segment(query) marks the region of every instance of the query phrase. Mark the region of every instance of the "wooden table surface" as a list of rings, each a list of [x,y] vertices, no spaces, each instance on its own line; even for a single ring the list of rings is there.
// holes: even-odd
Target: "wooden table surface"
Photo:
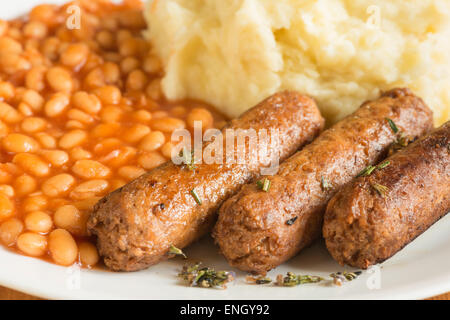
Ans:
[[[0,286],[0,300],[40,300],[39,298],[32,296],[16,291],[3,287]],[[430,298],[430,300],[450,300],[450,291],[449,293],[434,297]]]

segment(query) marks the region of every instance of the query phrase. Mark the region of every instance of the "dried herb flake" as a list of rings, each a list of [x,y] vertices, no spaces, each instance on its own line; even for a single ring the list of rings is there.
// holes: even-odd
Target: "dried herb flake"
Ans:
[[[235,276],[233,272],[223,271],[215,271],[214,269],[207,267],[201,267],[201,263],[196,263],[195,265],[189,266],[183,266],[182,271],[177,275],[187,282],[188,282],[190,286],[194,286],[206,288],[216,288],[225,289],[227,288],[226,284],[230,282],[234,281]]]

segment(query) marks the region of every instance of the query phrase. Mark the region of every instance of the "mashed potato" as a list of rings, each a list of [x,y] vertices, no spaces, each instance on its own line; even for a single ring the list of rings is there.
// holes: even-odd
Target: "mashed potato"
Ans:
[[[316,99],[324,115],[331,123],[350,113],[364,101],[375,97],[383,90],[406,85],[423,98],[434,111],[436,125],[450,119],[450,0],[226,0],[154,0],[149,2],[145,13],[149,24],[147,35],[164,64],[166,73],[162,83],[164,93],[171,99],[194,98],[209,102],[231,117],[235,117],[267,96],[282,89],[295,89]]]

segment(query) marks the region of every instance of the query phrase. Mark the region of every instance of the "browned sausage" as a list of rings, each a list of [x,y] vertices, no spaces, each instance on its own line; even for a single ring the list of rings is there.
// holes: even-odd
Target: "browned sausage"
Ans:
[[[196,164],[196,170],[190,170],[183,166],[169,162],[153,170],[103,198],[96,206],[88,222],[88,228],[91,233],[97,235],[97,245],[106,265],[113,270],[133,271],[145,268],[166,258],[171,244],[181,249],[210,231],[216,219],[216,212],[221,203],[228,197],[237,192],[242,185],[259,174],[260,169],[264,166],[258,159],[250,158],[244,163],[234,164],[229,161],[222,164]],[[274,147],[282,160],[292,154],[300,147],[313,140],[320,133],[325,123],[315,103],[312,99],[294,92],[282,92],[274,95],[245,113],[238,119],[232,120],[228,126],[221,131],[225,134],[226,129],[277,129],[280,143]],[[202,203],[199,204],[191,193],[194,188]],[[235,144],[231,154],[236,157],[238,149]],[[258,145],[255,152],[259,152],[263,146]],[[269,138],[274,138],[269,130]]]
[[[327,247],[332,256],[341,264],[345,264],[364,269],[374,264],[379,263],[389,258],[425,231],[434,223],[450,211],[450,121],[446,124],[388,158],[389,164],[384,168],[376,170],[368,176],[358,178],[344,188],[330,200],[325,216],[323,231]]]
[[[414,95],[407,89],[396,89],[383,94],[380,99],[363,104],[357,111],[325,131],[313,142],[281,164],[279,174],[267,178],[272,182],[268,192],[261,191],[255,183],[246,185],[237,194],[226,201],[220,209],[218,221],[213,234],[220,249],[231,265],[249,272],[264,273],[292,257],[302,249],[310,244],[321,235],[323,217],[328,200],[344,185],[357,175],[366,166],[377,162],[386,156],[389,147],[397,138],[386,118],[392,119],[403,132],[411,136],[419,136],[432,129],[432,113],[422,100]]]

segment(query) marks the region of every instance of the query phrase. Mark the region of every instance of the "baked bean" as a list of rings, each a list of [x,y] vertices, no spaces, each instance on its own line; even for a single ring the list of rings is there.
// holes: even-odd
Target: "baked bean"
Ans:
[[[101,108],[101,103],[99,99],[96,95],[92,94],[87,94],[89,93],[82,91],[78,91],[80,92],[77,92],[73,95],[72,100],[74,107],[75,107],[84,111],[91,114],[95,114],[99,112]]]
[[[32,133],[41,131],[45,129],[47,125],[47,123],[45,119],[37,117],[30,117],[26,118],[22,121],[21,126],[22,130],[23,130],[28,133]]]
[[[145,169],[149,170],[154,168],[166,162],[166,160],[162,155],[157,152],[148,152],[138,157],[138,163]]]
[[[126,147],[121,147],[112,151],[108,154],[100,159],[103,162],[107,163],[109,166],[114,167],[122,166],[123,165],[130,162],[135,155],[137,154],[137,150],[133,147],[125,146]]]
[[[47,238],[46,236],[31,232],[26,232],[17,237],[17,246],[21,251],[30,256],[35,256],[35,257],[44,255],[46,251],[47,247]]]
[[[104,76],[101,69],[99,68],[95,68],[89,72],[83,80],[84,86],[92,89],[104,86],[105,84]]]
[[[146,85],[148,80],[146,75],[143,71],[139,70],[135,70],[129,73],[127,80],[126,85],[129,90],[142,90],[145,86]]]
[[[94,118],[90,115],[78,109],[72,109],[68,111],[67,115],[69,119],[75,120],[80,122],[81,123],[89,124],[90,123],[94,122]]]
[[[165,137],[163,133],[160,131],[154,131],[152,132],[151,132],[143,138],[139,145],[139,149],[145,151],[154,151],[158,149],[163,145],[165,141]]]
[[[214,120],[212,114],[207,110],[203,108],[193,108],[189,113],[186,119],[186,122],[189,128],[193,129],[194,127],[194,122],[200,122],[201,128],[204,130],[211,128]]]
[[[100,155],[103,154],[107,153],[115,149],[118,149],[123,144],[122,141],[116,138],[108,138],[102,140],[97,144],[95,145],[93,149],[95,153]]]
[[[33,111],[29,105],[23,102],[22,102],[18,105],[17,109],[23,116],[27,117],[31,117],[33,115]]]
[[[0,184],[0,193],[2,193],[8,197],[12,198],[15,194],[13,187],[9,186],[11,185],[2,184],[1,186]]]
[[[113,84],[117,83],[120,79],[120,70],[117,64],[110,62],[105,62],[101,67],[104,77],[105,82],[108,84]]]
[[[0,240],[4,245],[8,246],[13,245],[16,241],[19,235],[22,233],[23,229],[23,224],[19,219],[15,218],[10,218],[2,223],[0,226]]]
[[[66,266],[73,264],[77,258],[78,253],[78,249],[77,245],[75,241],[69,232],[63,229],[56,229],[50,233],[48,243],[50,253],[54,261],[58,264]]]
[[[15,90],[13,85],[11,83],[3,81],[0,81],[0,97],[4,99],[2,100],[8,100],[15,96],[14,95]]]
[[[47,32],[47,25],[39,21],[31,21],[25,25],[23,29],[23,33],[25,37],[32,38],[40,39],[46,36]]]
[[[119,42],[119,51],[122,56],[132,56],[137,54],[139,50],[139,45],[135,38],[129,37]]]
[[[152,118],[152,114],[149,112],[145,110],[137,110],[132,113],[132,119],[137,122],[143,122],[145,123],[151,120]]]
[[[94,92],[102,102],[102,103],[107,104],[117,104],[120,102],[121,96],[121,91],[115,86],[109,85],[96,89]]]
[[[79,145],[83,143],[87,138],[87,133],[82,130],[77,129],[70,131],[62,136],[59,141],[59,146],[64,149],[70,149]]]
[[[69,155],[65,151],[59,150],[42,150],[40,153],[43,157],[47,159],[53,166],[59,167],[67,163],[69,159]]]
[[[79,200],[91,198],[100,194],[109,187],[108,181],[100,179],[93,179],[95,180],[90,180],[82,183],[77,186],[73,190],[70,194],[70,197],[73,199]]]
[[[111,184],[111,190],[115,190],[123,186],[127,183],[125,180],[119,179],[113,179],[115,180],[111,180],[110,186]]]
[[[45,210],[48,204],[48,201],[46,197],[41,195],[37,195],[35,196],[31,196],[27,198],[23,201],[22,208],[25,212]]]
[[[7,21],[0,19],[0,37],[4,36],[7,33],[9,24],[8,25],[8,21]]]
[[[36,20],[49,24],[54,20],[55,9],[54,5],[47,4],[43,4],[35,7],[31,10],[30,15],[30,19],[35,20]]]
[[[175,118],[169,117],[164,117],[166,118],[154,119],[151,121],[151,125],[152,129],[164,132],[170,133],[178,129],[182,129],[185,128],[185,123],[183,120]]]
[[[135,124],[126,130],[122,136],[124,140],[130,143],[134,143],[139,141],[140,140],[150,132],[150,128],[147,126],[140,124]]]
[[[0,69],[5,73],[10,76],[11,76],[19,72],[22,72],[28,70],[32,67],[31,63],[26,59],[21,56],[21,55],[13,53],[5,52],[0,51]]]
[[[161,85],[160,80],[156,79],[157,80],[154,80],[148,85],[146,89],[146,93],[150,98],[154,100],[158,100],[161,98],[162,94],[161,89]]]
[[[93,160],[77,160],[72,167],[72,171],[79,176],[88,179],[95,179],[107,177],[111,173],[110,169],[101,163],[97,161]]]
[[[49,149],[57,147],[56,146],[56,139],[48,134],[43,132],[41,133],[37,133],[35,136],[36,138],[42,146]]]
[[[169,113],[167,111],[163,111],[159,110],[161,111],[156,111],[152,113],[152,119],[160,119],[165,118],[169,116]]]
[[[14,54],[18,54],[22,53],[23,49],[21,43],[9,37],[1,37],[0,40],[0,52],[10,53]]]
[[[76,147],[71,150],[70,151],[70,156],[71,160],[75,161],[78,160],[88,159],[92,158],[92,153],[86,150],[81,147]]]
[[[91,131],[91,134],[95,137],[101,137],[103,138],[108,137],[114,135],[120,127],[117,124],[113,123],[106,123],[104,124],[102,123],[98,125]]]
[[[48,175],[50,171],[49,165],[38,156],[34,154],[26,153],[17,153],[13,158],[13,163],[18,165],[26,171],[38,177],[42,177]]]
[[[180,117],[178,118],[184,117],[187,113],[187,109],[183,106],[174,106],[170,111],[171,115],[175,117]]]
[[[39,145],[37,141],[30,137],[26,135],[15,133],[11,133],[2,139],[2,144],[5,150],[9,152],[19,153],[20,152],[34,152],[39,149]]]
[[[2,138],[6,136],[9,132],[9,128],[8,127],[4,122],[0,120],[0,138]]]
[[[120,68],[123,74],[128,74],[139,67],[140,64],[138,59],[137,59],[133,57],[127,57],[123,59],[120,64]]]
[[[123,115],[123,111],[118,107],[114,106],[108,106],[103,108],[100,112],[100,117],[101,121],[111,123],[118,122],[122,116]]]
[[[60,196],[66,193],[71,187],[75,182],[74,177],[66,173],[62,173],[54,176],[44,181],[41,187],[44,194],[50,197]]]
[[[133,180],[140,176],[146,172],[145,170],[139,167],[135,166],[123,166],[125,167],[121,167],[118,171],[118,174],[124,178],[128,179],[129,180]]]
[[[35,191],[37,187],[37,182],[34,178],[29,175],[25,174],[21,175],[21,176],[17,177],[14,183],[14,187],[18,195],[26,195],[31,193]]]
[[[61,53],[60,60],[63,65],[74,68],[74,67],[78,67],[82,65],[86,60],[89,53],[89,49],[88,46],[82,43],[74,43],[76,44],[71,44]]]
[[[44,107],[45,111],[45,114],[49,117],[55,117],[60,115],[65,109],[68,106],[69,102],[69,98],[66,94],[62,93],[56,93],[47,101]]]
[[[51,216],[44,212],[40,211],[35,211],[27,214],[24,221],[25,222],[25,226],[28,230],[33,231],[39,233],[46,233],[50,231],[53,225],[53,222]]]
[[[84,129],[85,127],[85,125],[79,121],[75,120],[68,120],[66,123],[65,128],[68,129]]]
[[[65,92],[70,92],[72,89],[73,85],[70,73],[65,69],[61,67],[52,67],[47,71],[46,76],[47,81],[51,88],[56,91]]]
[[[97,249],[92,243],[86,242],[82,242],[79,246],[79,250],[80,262],[85,266],[93,266],[97,264],[99,260],[99,255]]]
[[[102,197],[90,197],[92,198],[87,198],[80,201],[74,202],[73,205],[79,210],[92,211],[95,205],[101,198]]]
[[[167,159],[171,159],[172,157],[172,153],[175,149],[175,146],[170,142],[166,142],[161,148],[161,152]]]
[[[57,209],[53,217],[55,225],[59,228],[65,229],[76,235],[81,235],[85,234],[86,230],[86,225],[87,215],[85,214],[73,205],[66,205]]]
[[[45,83],[44,78],[46,71],[45,67],[41,66],[33,66],[26,74],[25,79],[25,83],[27,88],[32,89],[36,91],[42,91],[45,87]]]
[[[151,74],[153,73],[157,73],[161,71],[161,67],[162,67],[160,60],[156,57],[152,55],[150,56],[149,56],[144,60],[143,67],[144,71]]]
[[[6,122],[7,123],[15,123],[19,122],[22,118],[22,117],[18,111],[8,104],[3,102],[0,102],[0,120],[2,120]]]
[[[13,215],[14,209],[14,205],[12,201],[5,194],[1,193],[0,194],[0,221],[4,220],[12,215]]]
[[[96,39],[99,43],[104,49],[113,49],[115,46],[115,40],[114,36],[111,32],[104,30],[102,31],[101,31],[97,34]]]
[[[59,55],[58,51],[60,46],[60,40],[56,37],[51,37],[46,39],[45,39],[41,49],[42,54],[47,58],[54,61],[57,60],[57,59]]]

